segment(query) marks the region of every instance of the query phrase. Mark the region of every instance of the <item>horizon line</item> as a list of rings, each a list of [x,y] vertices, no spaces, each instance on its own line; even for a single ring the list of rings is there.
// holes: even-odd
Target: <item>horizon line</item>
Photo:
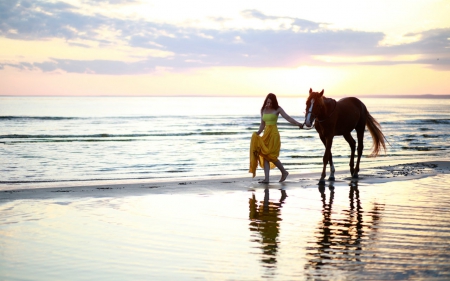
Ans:
[[[261,97],[258,95],[4,95],[0,94],[0,97],[119,97],[181,97],[218,97],[225,98],[223,97],[238,98],[244,98]],[[407,94],[403,95],[399,94],[370,94],[358,96],[364,98],[425,98],[450,98],[450,94]],[[303,95],[289,95],[277,94],[278,97],[282,97],[284,98],[288,97],[297,98],[303,98],[308,96],[307,94]],[[351,97],[349,96],[345,96],[337,95],[334,97]],[[325,96],[330,97],[329,94]]]

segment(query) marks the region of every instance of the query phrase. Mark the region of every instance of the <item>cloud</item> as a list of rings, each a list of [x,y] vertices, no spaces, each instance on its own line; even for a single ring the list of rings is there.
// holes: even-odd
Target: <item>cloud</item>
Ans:
[[[399,53],[418,54],[431,54],[435,55],[442,54],[450,54],[450,27],[445,29],[438,29],[430,30],[423,32],[419,34],[406,34],[410,36],[420,35],[421,39],[415,42],[407,44],[395,46],[389,48],[391,52],[395,53]]]
[[[8,38],[26,40],[42,40],[54,38],[63,38],[68,40],[82,37],[84,32],[91,40],[95,40],[98,35],[96,30],[104,24],[107,24],[109,19],[101,15],[93,16],[84,15],[78,12],[76,7],[62,2],[52,3],[39,1],[13,0],[11,1],[5,1],[0,4],[0,9],[2,12],[0,15],[0,36]]]
[[[42,71],[62,70],[68,72],[106,74],[113,75],[147,73],[152,72],[159,67],[169,67],[175,71],[180,69],[219,66],[272,67],[295,67],[306,64],[313,65],[335,65],[356,64],[353,60],[341,60],[337,63],[318,60],[317,56],[343,57],[376,56],[385,58],[377,61],[357,62],[357,64],[407,64],[411,63],[424,64],[440,70],[450,70],[450,29],[441,29],[431,30],[418,34],[407,34],[407,36],[419,36],[420,40],[410,43],[392,46],[379,45],[386,35],[380,32],[369,32],[350,30],[335,30],[328,28],[327,24],[289,17],[279,17],[267,15],[255,10],[246,10],[241,13],[244,19],[260,21],[264,23],[277,23],[266,29],[224,29],[198,28],[130,19],[123,19],[108,17],[104,15],[83,13],[79,8],[62,2],[51,2],[23,0],[0,1],[0,36],[18,40],[49,40],[57,38],[66,40],[68,45],[92,48],[92,42],[99,48],[121,46],[165,51],[171,54],[165,57],[148,57],[136,62],[128,62],[112,60],[72,60],[61,58],[49,58],[47,62],[31,63],[25,61],[16,63],[0,62],[0,69],[9,66],[25,69],[38,69]],[[388,58],[406,54],[417,54],[421,57],[413,61],[392,60]],[[116,5],[127,3],[123,0],[97,0],[103,4]],[[109,30],[109,35],[105,36],[105,30]]]
[[[304,30],[315,30],[320,29],[321,25],[325,25],[325,23],[318,23],[302,19],[294,18],[290,17],[286,17],[268,16],[257,10],[251,9],[253,10],[246,10],[242,12],[241,13],[243,17],[250,19],[258,19],[264,21],[278,21],[287,20],[292,22],[292,28],[296,28],[297,27]]]
[[[87,3],[93,3],[91,2],[98,3],[103,3],[115,5],[129,5],[137,3],[139,3],[139,1],[137,0],[90,0],[86,1],[83,1]]]
[[[132,74],[136,74],[148,72],[153,72],[155,69],[154,65],[144,61],[135,63],[130,63],[118,61],[98,60],[91,60],[87,61],[79,60],[70,60],[54,59],[50,62],[38,63],[34,63],[33,67],[37,68],[43,71],[49,71],[62,70],[66,72],[73,73],[90,73],[111,75]]]

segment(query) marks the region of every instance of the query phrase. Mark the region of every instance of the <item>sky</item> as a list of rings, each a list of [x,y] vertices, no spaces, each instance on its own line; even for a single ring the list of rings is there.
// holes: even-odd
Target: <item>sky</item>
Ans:
[[[450,94],[450,0],[343,0],[339,1],[307,0],[242,0],[236,1],[188,0],[62,0],[47,1],[33,0],[0,0],[0,95],[144,96],[264,96],[270,92],[283,96],[306,96],[311,88],[316,91],[323,89],[328,96],[337,96]]]

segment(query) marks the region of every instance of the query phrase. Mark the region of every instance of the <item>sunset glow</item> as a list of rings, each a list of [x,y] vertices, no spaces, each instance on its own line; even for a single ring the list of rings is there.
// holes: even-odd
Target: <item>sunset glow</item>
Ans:
[[[426,94],[449,95],[450,62],[450,3],[446,1],[342,1],[338,2],[318,1],[245,1],[217,3],[202,0],[190,1],[139,1],[105,0],[92,2],[77,0],[55,1],[37,1],[18,0],[1,3],[0,34],[0,95],[152,95],[165,96],[192,95],[259,96],[271,92],[286,96],[306,95],[309,88],[322,88],[334,95],[415,95]]]

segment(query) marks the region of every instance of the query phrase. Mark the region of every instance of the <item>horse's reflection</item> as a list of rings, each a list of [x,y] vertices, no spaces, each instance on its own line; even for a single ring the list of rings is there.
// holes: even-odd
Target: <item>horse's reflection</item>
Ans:
[[[308,253],[308,263],[305,269],[320,269],[325,265],[350,270],[352,266],[358,266],[360,263],[360,256],[363,250],[363,242],[366,235],[373,239],[376,238],[370,232],[377,223],[381,216],[382,206],[375,203],[368,216],[364,217],[364,213],[362,208],[357,181],[352,181],[349,185],[349,206],[348,210],[343,210],[344,218],[332,210],[335,192],[332,183],[328,186],[330,193],[328,202],[326,197],[326,185],[319,185],[319,190],[322,200],[322,210],[323,218],[319,225],[316,237],[316,246],[311,247]]]
[[[257,201],[254,193],[252,194],[252,198],[249,199],[249,207],[250,211],[249,215],[250,221],[250,230],[253,232],[252,237],[252,242],[256,242],[260,244],[259,248],[262,249],[262,259],[261,259],[263,266],[271,270],[275,269],[277,260],[276,259],[278,248],[278,240],[281,209],[287,195],[285,190],[281,190],[281,196],[278,202],[270,201],[269,198],[269,190],[267,187],[264,191],[264,200],[259,202]],[[274,274],[269,272],[270,275]]]

